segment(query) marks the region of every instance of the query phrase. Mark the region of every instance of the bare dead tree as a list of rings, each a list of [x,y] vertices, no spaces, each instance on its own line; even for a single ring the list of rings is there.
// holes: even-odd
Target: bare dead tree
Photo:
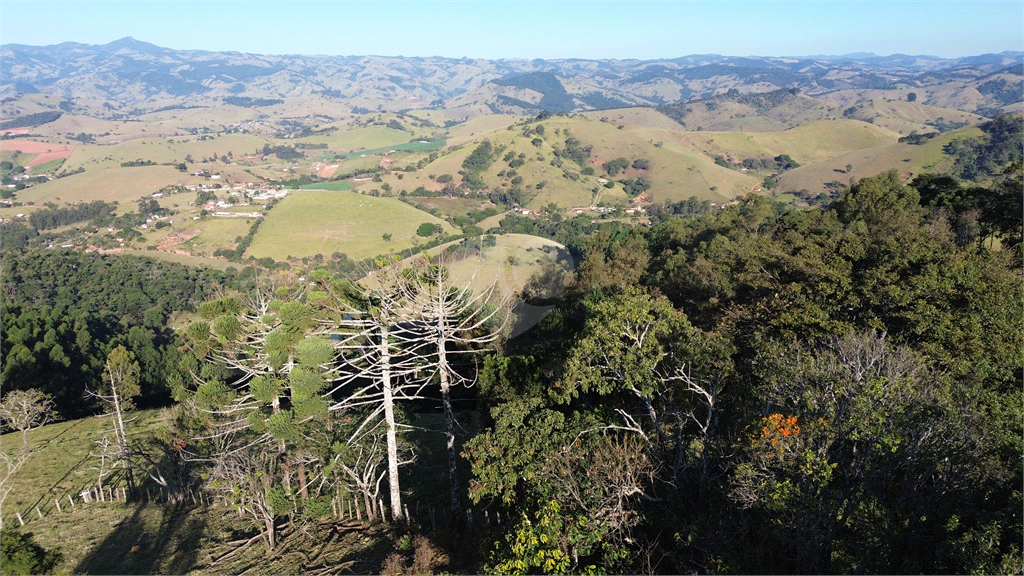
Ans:
[[[381,465],[384,463],[384,450],[381,444],[381,438],[379,434],[371,434],[366,436],[366,441],[347,447],[346,453],[340,453],[335,456],[335,463],[344,474],[348,483],[355,491],[362,495],[364,507],[370,520],[376,519],[375,504],[379,497],[381,484],[387,473],[387,469]]]
[[[23,450],[29,450],[27,434],[30,430],[40,427],[57,419],[58,416],[52,396],[35,389],[14,390],[6,394],[0,402],[0,420],[9,428],[19,430],[22,436]]]
[[[251,445],[242,449],[228,452],[218,457],[210,472],[210,487],[221,494],[238,508],[239,512],[249,517],[257,528],[263,532],[268,549],[274,551],[277,543],[275,521],[274,492],[277,462],[277,454],[260,446]]]
[[[97,479],[97,488],[102,495],[104,478],[111,473],[114,465],[120,461],[121,449],[118,441],[108,433],[104,435],[102,439],[94,441],[96,447],[95,451],[90,451],[90,456],[99,460],[91,469],[97,470],[98,474]]]
[[[375,407],[349,441],[354,442],[382,414],[384,419],[389,486],[389,497],[393,520],[401,520],[404,516],[400,491],[399,468],[404,462],[398,458],[398,424],[395,413],[395,402],[422,398],[421,392],[430,380],[424,373],[423,358],[429,345],[418,329],[416,301],[417,288],[415,278],[402,270],[398,261],[381,263],[366,282],[369,288],[353,287],[347,303],[342,302],[338,312],[345,313],[341,327],[348,330],[340,347],[342,363],[350,375],[350,380],[367,380],[375,387],[372,393],[367,391],[354,403],[351,396],[331,407],[331,411],[342,411],[360,405],[371,404]]]
[[[100,392],[85,391],[87,395],[98,399],[106,406],[108,414],[111,418],[113,431],[118,448],[118,458],[124,472],[129,492],[135,494],[133,451],[127,435],[126,423],[131,421],[124,418],[124,413],[134,409],[133,397],[140,395],[139,379],[140,375],[140,367],[133,354],[120,344],[108,356],[104,371],[104,384]]]
[[[507,299],[496,297],[497,278],[475,295],[471,287],[475,276],[460,287],[453,282],[448,267],[442,265],[425,265],[420,273],[415,299],[423,337],[431,344],[430,355],[423,358],[425,371],[439,382],[444,413],[451,509],[456,514],[460,511],[455,444],[455,422],[450,395],[452,386],[472,386],[475,382],[475,373],[471,379],[456,370],[452,360],[458,356],[477,355],[491,348],[503,332],[509,318]]]

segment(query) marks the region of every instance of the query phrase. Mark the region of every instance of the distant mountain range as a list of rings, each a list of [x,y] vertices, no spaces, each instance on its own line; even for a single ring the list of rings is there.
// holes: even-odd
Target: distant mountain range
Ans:
[[[14,44],[0,45],[0,98],[35,92],[57,95],[67,100],[111,101],[131,105],[172,101],[200,102],[230,98],[256,105],[262,101],[320,94],[374,104],[404,100],[418,103],[415,107],[445,107],[472,99],[498,112],[564,112],[640,105],[655,106],[704,98],[734,89],[741,93],[795,89],[812,96],[840,91],[920,88],[955,83],[970,91],[969,103],[958,107],[991,112],[1014,106],[1021,100],[1024,84],[1019,83],[1024,52],[1007,52],[951,59],[923,56],[858,54],[796,58],[742,57],[694,55],[664,60],[491,60],[463,58],[295,55],[263,55],[164,48],[128,37],[105,45],[66,43],[43,47]],[[942,98],[957,98],[952,92],[944,89]]]

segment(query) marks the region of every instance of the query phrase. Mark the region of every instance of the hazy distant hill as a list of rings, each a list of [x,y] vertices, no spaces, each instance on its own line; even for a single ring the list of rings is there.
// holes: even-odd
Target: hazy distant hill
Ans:
[[[662,105],[711,97],[732,90],[743,94],[792,89],[812,96],[846,92],[855,101],[862,101],[857,92],[916,88],[920,103],[987,113],[1019,110],[1022,97],[1024,52],[1007,52],[953,59],[920,56],[864,54],[799,58],[726,57],[715,55],[698,55],[666,60],[491,60],[462,58],[295,55],[282,56],[167,49],[128,37],[102,46],[70,43],[41,47],[11,44],[0,46],[0,98],[38,91],[67,99],[108,100],[131,105],[171,101],[209,101],[241,96],[255,102],[320,93],[370,103],[403,102],[402,107],[442,107],[452,100],[486,106],[495,112],[577,111],[639,105]]]

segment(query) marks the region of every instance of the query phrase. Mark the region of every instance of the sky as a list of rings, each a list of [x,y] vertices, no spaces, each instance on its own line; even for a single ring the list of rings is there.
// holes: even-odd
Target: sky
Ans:
[[[101,45],[128,36],[164,47],[263,54],[434,56],[496,59],[505,58],[659,59],[710,53],[731,56],[787,56],[838,55],[863,52],[957,57],[1024,49],[1024,1],[955,1],[909,0],[882,2],[861,0],[784,2],[778,1],[536,1],[508,2],[470,1],[338,1],[334,2],[246,0],[100,2],[89,0],[1,0],[0,5],[0,44],[52,45],[67,41]]]

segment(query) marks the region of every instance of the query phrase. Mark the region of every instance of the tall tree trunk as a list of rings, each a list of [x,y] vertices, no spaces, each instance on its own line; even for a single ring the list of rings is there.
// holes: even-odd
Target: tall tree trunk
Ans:
[[[454,418],[450,398],[450,386],[443,346],[440,353],[440,372],[442,399],[446,426],[446,446],[448,458],[448,469],[451,505],[451,509],[457,515],[460,510],[460,504],[457,474],[457,464],[455,446],[455,439]]]
[[[135,491],[135,486],[131,459],[130,448],[127,439],[123,418],[120,395],[118,392],[116,383],[113,377],[111,377],[111,390],[115,411],[116,421],[115,425],[120,451],[119,457],[124,470],[127,484],[127,488],[130,494],[134,495]]]
[[[459,518],[460,504],[458,487],[457,466],[455,443],[454,417],[451,405],[450,394],[450,376],[446,353],[448,313],[446,307],[444,275],[443,270],[438,270],[437,301],[436,315],[437,319],[437,340],[438,366],[446,428],[446,447],[448,459],[448,468],[451,508],[455,517]]]
[[[381,343],[382,383],[384,410],[386,425],[387,455],[388,459],[389,479],[390,503],[394,520],[400,520],[403,516],[401,503],[396,425],[394,411],[394,405],[390,366],[391,362],[388,326],[384,325],[381,329]]]

